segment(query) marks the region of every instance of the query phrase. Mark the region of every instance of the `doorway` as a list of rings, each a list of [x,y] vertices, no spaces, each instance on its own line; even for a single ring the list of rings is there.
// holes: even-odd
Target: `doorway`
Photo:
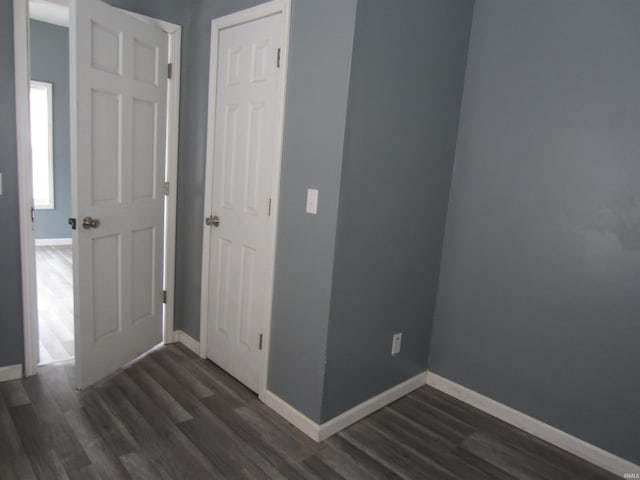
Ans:
[[[30,13],[29,30],[30,44],[30,117],[34,212],[35,258],[37,282],[38,346],[38,364],[43,365],[54,362],[74,360],[74,331],[72,253],[71,235],[67,219],[71,216],[70,175],[69,85],[69,39],[68,22],[63,16],[51,14],[42,10],[43,3],[37,3]]]
[[[274,1],[212,21],[207,151],[204,210],[206,218],[204,223],[201,322],[201,355],[212,360],[260,396],[265,391],[273,289],[279,185],[281,165],[290,2]]]
[[[78,13],[76,20],[82,18],[82,25],[99,25],[86,17],[99,9],[114,18],[120,19],[115,23],[124,24],[133,33],[133,53],[141,63],[130,78],[139,84],[149,79],[149,67],[159,72],[156,83],[165,86],[166,94],[160,97],[155,107],[143,98],[147,94],[144,88],[128,100],[133,103],[132,114],[135,118],[129,130],[142,129],[147,125],[162,125],[162,130],[154,130],[151,134],[154,139],[151,147],[134,143],[135,157],[163,158],[153,163],[153,178],[145,177],[147,170],[135,170],[137,163],[131,166],[134,185],[133,202],[151,204],[141,195],[149,190],[157,206],[153,233],[146,227],[134,227],[130,236],[124,239],[125,248],[138,249],[143,254],[131,256],[122,263],[121,250],[118,244],[113,256],[125,267],[119,267],[118,278],[126,278],[135,288],[119,287],[126,296],[136,289],[142,293],[135,298],[147,298],[153,301],[153,316],[160,319],[159,328],[154,330],[154,337],[167,343],[173,342],[173,318],[175,218],[176,205],[178,121],[180,66],[180,44],[181,28],[176,25],[113,8],[95,0],[72,3]],[[81,238],[76,230],[72,233],[73,245],[46,245],[47,249],[41,249],[41,239],[35,239],[39,223],[33,219],[39,212],[34,210],[34,189],[30,148],[31,143],[30,104],[29,99],[30,93],[29,4],[28,0],[13,0],[16,91],[16,121],[18,136],[18,157],[20,208],[20,227],[25,346],[25,376],[37,374],[38,357],[46,360],[49,356],[41,354],[39,343],[45,343],[46,332],[38,332],[38,300],[36,295],[37,275],[36,263],[38,257],[50,258],[54,252],[61,253],[59,260],[66,262],[67,271],[73,267],[74,277],[87,278],[86,270],[100,260],[103,264],[96,275],[89,275],[93,280],[93,291],[101,294],[105,291],[100,281],[114,272],[104,254],[114,242],[110,240],[102,242],[101,238],[113,237],[113,222],[106,221],[98,234],[91,234],[84,230]],[[81,370],[87,366],[87,360],[93,352],[85,347],[92,341],[97,345],[98,335],[80,342],[83,331],[96,325],[86,315],[78,315],[78,304],[102,315],[105,310],[86,295],[86,282],[76,280],[72,296],[75,312],[72,331],[76,358],[76,384],[81,387],[87,386],[109,372],[105,369],[92,378],[81,380]],[[78,178],[77,163],[74,171],[74,158],[78,159],[78,144],[82,144],[83,136],[73,134],[74,110],[70,108],[71,124],[71,153],[72,161],[71,190],[76,192],[69,217],[78,212],[78,185],[87,185]],[[79,62],[72,62],[70,89],[71,106],[86,111],[87,105],[86,99],[78,98],[83,76],[72,76]],[[144,324],[145,303],[133,301],[132,310],[137,315],[130,323]],[[75,227],[97,230],[99,223],[86,218],[70,219]],[[78,238],[87,246],[87,240],[102,250],[89,256],[79,254]],[[56,0],[50,3],[50,11],[60,13],[61,5],[69,19],[69,1]],[[110,108],[109,98],[99,93],[94,96],[94,106]],[[98,189],[98,196],[105,192],[102,175],[95,174],[92,188]],[[99,35],[111,32],[111,25],[108,30],[99,31],[91,38],[99,48],[103,48],[105,38]],[[40,290],[56,298],[56,291],[45,292],[59,278],[43,280],[44,287],[38,284]],[[158,46],[143,40],[139,32],[152,32]],[[153,235],[153,257],[147,254],[148,250],[141,246]],[[141,292],[151,283],[143,271],[153,272],[153,292]],[[98,124],[94,138],[99,142],[106,137]],[[78,49],[90,43],[76,36],[76,60]],[[78,342],[90,353],[84,356],[78,354]],[[118,358],[121,364],[126,361],[116,348],[112,356]],[[107,44],[105,54],[119,51],[128,54],[126,50],[114,50]],[[141,344],[151,340],[142,335],[134,340]],[[106,115],[96,114],[93,118],[99,123]],[[97,62],[91,65],[101,68],[111,65]],[[113,336],[111,332],[102,330],[99,334],[107,337]],[[73,252],[73,266],[68,259],[69,251]],[[136,139],[151,138],[140,132]],[[70,227],[64,218],[64,228],[71,233]],[[78,292],[80,284],[84,284],[84,294]],[[116,330],[121,331],[121,326],[116,319]],[[83,210],[89,203],[80,201]],[[155,64],[150,64],[148,58],[155,59]],[[39,0],[32,5],[47,3]],[[63,341],[70,342],[68,333]],[[172,78],[168,79],[168,72],[173,72]],[[153,48],[158,48],[158,54],[153,53]],[[58,300],[54,303],[59,306],[63,303]],[[94,148],[95,153],[104,149]],[[87,155],[80,162],[86,162]]]

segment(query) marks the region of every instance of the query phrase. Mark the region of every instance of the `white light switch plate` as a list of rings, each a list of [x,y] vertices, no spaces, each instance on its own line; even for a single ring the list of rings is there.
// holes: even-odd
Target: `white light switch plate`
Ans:
[[[402,337],[402,333],[398,333],[393,336],[392,343],[392,349],[391,354],[395,356],[399,354],[401,350]]]
[[[308,189],[307,191],[306,212],[312,214],[317,214],[318,196],[318,189]]]

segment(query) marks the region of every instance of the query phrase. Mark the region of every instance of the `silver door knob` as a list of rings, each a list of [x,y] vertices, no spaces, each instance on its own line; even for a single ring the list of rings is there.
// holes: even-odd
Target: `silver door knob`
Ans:
[[[205,219],[205,222],[207,224],[205,225],[218,227],[220,224],[220,220],[218,216],[210,216]]]
[[[93,219],[92,217],[86,216],[88,217],[84,217],[82,221],[82,225],[84,229],[96,228],[100,225],[100,221],[97,219]]]

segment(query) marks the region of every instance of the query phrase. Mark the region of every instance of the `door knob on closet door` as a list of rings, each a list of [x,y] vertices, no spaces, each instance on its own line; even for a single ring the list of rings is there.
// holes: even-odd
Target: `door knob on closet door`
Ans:
[[[205,219],[205,222],[207,224],[205,225],[218,227],[220,224],[220,218],[217,216],[210,216]]]
[[[91,217],[87,216],[88,217],[84,217],[82,221],[82,225],[84,229],[96,228],[100,225],[100,221]]]

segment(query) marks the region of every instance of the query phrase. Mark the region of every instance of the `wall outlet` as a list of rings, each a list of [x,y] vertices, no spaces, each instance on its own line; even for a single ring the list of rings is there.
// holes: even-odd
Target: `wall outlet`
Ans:
[[[402,333],[397,333],[393,335],[392,344],[391,354],[394,356],[399,354],[401,350],[402,337]]]

